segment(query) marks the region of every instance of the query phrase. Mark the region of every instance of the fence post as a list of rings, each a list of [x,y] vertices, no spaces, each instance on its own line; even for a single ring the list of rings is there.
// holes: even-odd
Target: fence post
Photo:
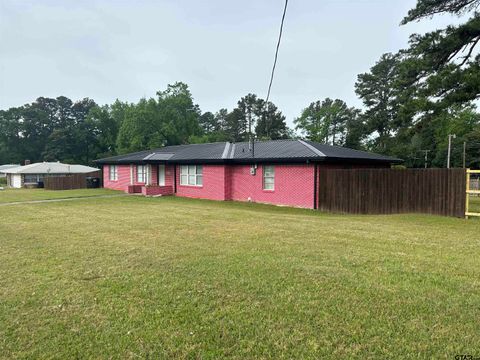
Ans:
[[[466,194],[465,213],[465,218],[468,219],[469,207],[469,203],[470,179],[470,169],[466,169]]]

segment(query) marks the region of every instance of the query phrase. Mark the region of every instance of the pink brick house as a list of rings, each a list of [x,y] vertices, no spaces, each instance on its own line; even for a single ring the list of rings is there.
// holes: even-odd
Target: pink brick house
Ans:
[[[249,201],[307,208],[316,208],[316,191],[318,184],[318,173],[327,168],[368,168],[387,167],[402,160],[380,155],[339,147],[325,145],[309,141],[295,140],[278,140],[276,141],[255,142],[253,150],[248,142],[236,143],[223,142],[217,143],[170,146],[97,160],[97,163],[103,166],[104,187],[132,193],[140,193],[146,195],[173,195],[185,197],[224,200]]]

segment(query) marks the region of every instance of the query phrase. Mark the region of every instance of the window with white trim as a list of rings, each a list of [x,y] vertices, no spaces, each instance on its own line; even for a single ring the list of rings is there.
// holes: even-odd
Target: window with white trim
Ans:
[[[146,179],[146,166],[144,165],[137,165],[137,182],[141,183],[145,183]]]
[[[273,166],[263,166],[263,189],[266,190],[274,190],[275,178],[275,167]]]
[[[118,179],[118,170],[117,165],[110,165],[109,168],[109,180],[112,181],[117,181]]]
[[[182,165],[180,168],[180,185],[191,186],[203,186],[203,165]]]

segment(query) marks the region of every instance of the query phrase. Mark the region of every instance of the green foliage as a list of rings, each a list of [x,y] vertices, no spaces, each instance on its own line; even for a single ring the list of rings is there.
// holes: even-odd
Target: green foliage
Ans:
[[[250,131],[255,138],[265,140],[271,140],[289,138],[289,133],[285,122],[286,118],[272,102],[267,103],[256,95],[250,93],[243,97],[239,100],[235,109],[229,113],[224,109],[216,115],[218,124],[224,134],[226,139],[233,142],[244,141],[248,141]]]
[[[159,115],[157,103],[154,99],[142,99],[135,105],[128,109],[125,113],[125,118],[120,128],[117,141],[118,153],[125,153],[143,150],[151,148],[163,146],[166,141],[166,137],[162,130]]]
[[[435,15],[445,13],[450,13],[456,15],[461,15],[472,10],[476,10],[480,4],[480,0],[418,0],[416,7],[408,12],[408,15],[403,19],[402,24],[406,24],[410,22],[434,16]]]
[[[441,14],[465,15],[473,13],[471,18],[459,25],[451,26],[421,35],[416,33],[411,36],[409,48],[400,52],[402,62],[399,67],[400,80],[404,88],[414,89],[406,99],[406,103],[413,103],[418,113],[428,113],[448,110],[452,106],[467,104],[473,100],[477,99],[480,92],[480,57],[476,52],[476,47],[480,40],[480,18],[476,10],[480,4],[480,0],[419,0],[416,7],[410,11],[402,23],[407,23]]]
[[[448,27],[424,34],[413,34],[410,38],[410,47],[395,54],[384,54],[368,73],[359,75],[355,88],[357,94],[364,103],[365,110],[362,115],[365,125],[364,130],[365,146],[370,150],[400,157],[406,160],[405,165],[416,167],[424,166],[425,151],[429,152],[428,166],[444,167],[446,163],[448,134],[457,134],[452,150],[452,163],[456,166],[463,166],[463,141],[467,142],[466,157],[466,166],[478,166],[478,150],[476,146],[479,130],[478,114],[472,102],[477,99],[480,93],[480,56],[476,54],[476,47],[480,39],[480,18],[474,10],[480,5],[480,0],[419,0],[416,7],[410,11],[402,23],[421,20],[437,14],[446,13],[457,15],[465,15],[473,11],[473,16],[462,24]]]
[[[193,99],[187,85],[179,82],[168,86],[166,90],[157,92],[158,98],[142,99],[136,104],[126,109],[125,116],[120,128],[117,140],[118,153],[124,153],[171,145],[184,144],[189,142],[191,137],[201,135],[202,130],[199,122],[200,114],[200,110],[198,106],[193,103]]]
[[[90,130],[87,125],[86,119],[90,110],[96,106],[95,102],[90,99],[84,99],[75,103],[65,97],[59,97],[57,100],[56,114],[52,114],[53,116],[55,127],[48,138],[42,156],[45,161],[53,161],[62,159],[63,161],[75,163],[89,163],[94,159],[89,156],[88,152],[90,137]]]
[[[249,137],[248,119],[251,119],[252,133],[259,139],[277,139],[295,136],[287,127],[283,115],[273,103],[266,105],[264,101],[251,93],[239,100],[237,107],[230,112],[226,109],[221,109],[214,114],[210,112],[201,113],[199,106],[195,104],[191,92],[185,83],[177,82],[158,92],[156,98],[142,99],[135,105],[117,100],[111,105],[98,106],[94,101],[88,98],[75,102],[63,96],[53,99],[40,97],[32,104],[0,111],[0,163],[19,163],[27,159],[34,161],[62,161],[75,163],[92,164],[93,160],[121,153],[126,153],[170,145],[224,141],[246,141]]]
[[[5,111],[0,111],[0,163],[20,162],[26,159],[33,161],[50,160],[62,160],[74,162],[87,163],[93,159],[85,155],[85,148],[89,135],[89,130],[86,124],[86,119],[90,110],[96,106],[94,101],[87,98],[75,103],[65,97],[60,97],[53,99],[40,97],[34,102],[18,108],[11,108]]]
[[[360,74],[355,85],[355,90],[357,94],[363,102],[365,107],[365,111],[362,116],[365,120],[366,131],[370,134],[375,132],[377,136],[369,146],[374,150],[382,153],[387,151],[387,146],[391,137],[398,129],[400,125],[398,122],[399,116],[399,106],[398,91],[395,83],[397,75],[398,56],[390,54],[384,54],[376,64],[371,68],[369,73]]]
[[[201,135],[201,129],[199,123],[199,119],[201,112],[199,106],[194,104],[192,96],[186,84],[178,82],[172,85],[168,85],[167,90],[161,92],[157,92],[158,98],[158,116],[157,123],[161,126],[158,130],[158,137],[165,137],[165,145],[183,144],[188,143],[190,136]]]
[[[263,99],[259,99],[261,109],[261,113],[256,123],[255,130],[256,137],[260,139],[267,140],[271,140],[284,139],[289,137],[288,129],[285,122],[286,118],[285,117],[272,102],[269,101],[267,105]]]
[[[228,140],[233,142],[244,141],[248,140],[248,131],[245,114],[238,108],[235,109],[226,115],[225,121],[226,119],[225,133]]]
[[[348,107],[344,101],[338,99],[334,100],[328,98],[322,101],[317,101],[312,103],[302,112],[301,116],[294,121],[296,128],[310,140],[335,145],[344,145],[347,143],[353,147],[359,147],[362,134],[362,128],[361,121],[358,116],[359,112],[357,109]]]
[[[7,163],[16,163],[22,160],[23,144],[20,136],[22,128],[25,125],[21,123],[23,108],[10,108],[9,110],[0,110],[0,163],[4,164]]]
[[[115,114],[115,111],[125,106],[118,101],[110,107],[106,105],[102,107],[96,106],[91,109],[86,119],[87,137],[85,143],[86,149],[88,154],[92,154],[95,158],[100,157],[105,157],[116,153],[116,140],[118,135],[120,123],[124,122],[122,118],[118,119],[119,114]],[[123,112],[121,116],[125,116]]]
[[[476,167],[479,165],[475,161],[475,155],[478,154],[478,147],[474,146],[480,139],[475,137],[480,131],[480,114],[474,111],[473,106],[465,109],[453,108],[437,117],[433,123],[435,130],[434,135],[434,139],[436,146],[436,154],[433,160],[433,165],[439,167],[444,167],[447,161],[448,134],[456,134],[456,139],[451,140],[453,141],[451,162],[453,167],[461,167],[463,158],[463,143],[467,142],[469,145],[467,162],[466,166]]]
[[[210,133],[221,130],[220,129],[220,127],[214,114],[210,112],[204,112],[199,118],[199,124],[202,129],[204,133]]]

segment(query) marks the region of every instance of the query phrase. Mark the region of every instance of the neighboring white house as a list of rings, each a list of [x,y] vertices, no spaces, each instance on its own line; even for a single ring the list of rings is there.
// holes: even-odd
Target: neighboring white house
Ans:
[[[5,178],[6,176],[6,174],[1,171],[4,170],[5,170],[21,166],[18,164],[6,164],[4,165],[0,165],[0,178]]]
[[[7,185],[14,188],[20,188],[26,186],[36,186],[39,182],[43,182],[44,177],[49,176],[63,176],[73,174],[85,174],[98,171],[99,169],[82,165],[75,165],[65,164],[58,162],[44,162],[40,163],[36,163],[23,166],[19,166],[3,170],[0,170],[3,173],[7,175]]]

